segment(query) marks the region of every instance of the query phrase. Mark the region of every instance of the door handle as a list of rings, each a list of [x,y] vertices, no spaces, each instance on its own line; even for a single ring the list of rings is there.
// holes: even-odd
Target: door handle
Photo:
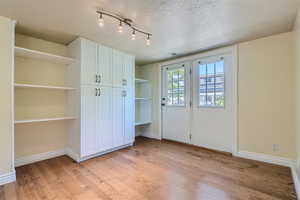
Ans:
[[[95,88],[95,96],[98,96],[98,88]]]
[[[98,83],[98,75],[96,73],[95,78],[95,83]]]
[[[127,85],[127,80],[126,79],[122,79],[122,85],[125,86]]]

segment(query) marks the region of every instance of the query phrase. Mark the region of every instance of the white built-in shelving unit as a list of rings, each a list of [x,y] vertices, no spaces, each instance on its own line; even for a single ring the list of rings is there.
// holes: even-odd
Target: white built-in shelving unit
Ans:
[[[21,57],[21,58],[45,61],[46,63],[50,62],[55,64],[55,67],[59,66],[64,67],[71,67],[70,65],[76,62],[76,60],[72,58],[67,57],[53,54],[30,49],[16,46],[15,49],[15,57]],[[45,114],[39,112],[37,117],[33,117],[35,113],[30,113],[28,118],[28,113],[24,114],[20,114],[18,109],[15,109],[15,119],[14,123],[17,124],[44,122],[54,121],[69,120],[75,119],[75,117],[69,114],[73,112],[68,111],[64,114],[60,113],[51,113],[51,111],[47,110]],[[69,91],[75,90],[75,88],[67,86],[59,86],[55,84],[36,84],[29,80],[28,83],[24,83],[23,81],[15,80],[14,86],[16,94],[21,89],[29,89],[27,90],[36,89],[40,89],[34,92],[36,93],[40,93],[40,95],[46,95],[42,92],[45,90],[50,90],[65,91],[67,96],[66,98],[69,98]],[[27,91],[20,97],[25,99],[29,102],[31,97],[27,95]],[[23,100],[16,99],[15,102],[20,102]],[[16,64],[15,71],[19,70]],[[17,108],[20,106],[16,105],[14,106]],[[23,108],[19,110],[25,110],[23,106]],[[34,66],[37,67],[44,67],[42,66]],[[50,105],[52,100],[49,100]],[[34,106],[33,104],[29,106]]]
[[[136,95],[135,99],[136,109],[135,107],[136,113],[136,120],[135,125],[137,126],[148,125],[152,123],[152,117],[151,110],[152,105],[151,90],[151,86],[149,81],[147,80],[136,78],[135,81],[136,87],[135,85],[136,91]]]

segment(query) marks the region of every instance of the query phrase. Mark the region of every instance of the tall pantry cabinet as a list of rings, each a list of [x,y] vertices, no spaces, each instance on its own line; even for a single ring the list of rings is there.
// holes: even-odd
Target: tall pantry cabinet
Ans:
[[[132,145],[134,141],[135,101],[134,96],[135,88],[134,79],[135,57],[124,53],[101,45],[83,38],[78,38],[69,45],[71,56],[79,60],[68,69],[68,73],[70,78],[69,82],[75,84],[72,86],[79,89],[72,92],[68,105],[73,112],[76,118],[70,125],[69,142],[67,150],[67,154],[75,160],[80,161],[125,147]]]

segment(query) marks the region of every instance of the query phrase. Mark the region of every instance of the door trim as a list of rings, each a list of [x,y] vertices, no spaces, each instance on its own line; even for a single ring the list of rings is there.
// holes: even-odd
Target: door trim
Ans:
[[[194,60],[201,59],[214,56],[217,56],[221,54],[231,54],[233,61],[232,69],[234,74],[234,86],[233,95],[234,113],[235,113],[233,121],[234,121],[234,129],[232,145],[232,153],[234,156],[238,155],[239,144],[238,141],[238,48],[237,44],[232,46],[226,47],[201,53],[172,60],[163,62],[158,64],[160,71],[160,78],[159,82],[160,86],[159,90],[159,102],[158,106],[160,111],[159,114],[159,138],[156,138],[161,140],[162,138],[162,111],[161,100],[163,89],[162,81],[163,79],[163,67],[174,64],[179,63],[188,62],[192,64]]]

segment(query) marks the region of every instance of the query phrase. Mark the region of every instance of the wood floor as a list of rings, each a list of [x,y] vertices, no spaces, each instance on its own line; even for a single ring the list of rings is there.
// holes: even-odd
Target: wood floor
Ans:
[[[113,200],[142,200],[146,199],[157,200],[192,200],[196,199],[203,200],[264,200],[295,200],[296,198],[290,170],[287,168],[253,161],[237,158],[207,150],[165,141],[161,142],[142,138],[138,138],[135,146],[77,164],[65,156],[17,168],[17,182],[0,187],[0,200],[66,200]]]

